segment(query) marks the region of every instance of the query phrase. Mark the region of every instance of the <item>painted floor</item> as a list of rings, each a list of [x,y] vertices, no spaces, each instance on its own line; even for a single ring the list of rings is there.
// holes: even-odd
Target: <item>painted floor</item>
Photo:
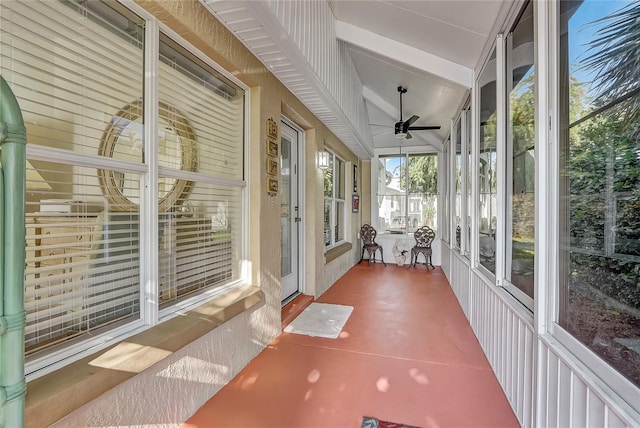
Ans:
[[[427,271],[425,265],[410,269],[393,265],[363,263],[350,270],[316,302],[352,305],[354,309],[339,338],[331,339],[282,333],[228,384],[185,423],[184,427],[348,427],[359,428],[364,416],[425,428],[466,427],[519,427],[518,423],[441,269]]]

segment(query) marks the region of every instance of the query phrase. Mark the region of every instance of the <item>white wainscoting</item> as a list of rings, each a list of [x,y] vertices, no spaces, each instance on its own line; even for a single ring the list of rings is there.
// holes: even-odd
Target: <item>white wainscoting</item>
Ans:
[[[449,255],[450,265],[445,272],[456,295],[522,427],[587,427],[607,428],[640,426],[635,415],[626,414],[617,401],[615,395],[584,367],[558,343],[548,337],[538,337],[533,330],[533,316],[520,309],[516,310],[518,303],[502,289],[497,287],[475,271],[470,269],[469,260],[443,245]],[[539,356],[536,360],[536,347]]]
[[[450,264],[451,270],[449,276],[451,286],[467,318],[470,318],[469,298],[470,290],[470,269],[469,260],[463,257],[455,250],[451,249],[450,252]]]
[[[409,249],[404,264],[407,265],[410,263],[410,250],[416,243],[413,235],[395,234],[378,234],[376,237],[376,242],[383,247],[384,257],[385,264],[395,264],[396,262],[393,252],[393,248],[398,242],[405,249]],[[432,262],[435,267],[441,265],[441,244],[439,238],[435,238],[432,244]],[[423,256],[419,255],[419,263],[424,263]],[[376,260],[379,260],[380,256],[379,251],[376,254]],[[367,259],[368,256],[365,250],[364,258]]]
[[[441,267],[446,276],[451,284],[450,272],[451,260],[451,253],[450,255],[451,250],[449,246],[445,241],[441,241],[440,245],[441,259]]]
[[[479,276],[476,272],[472,272],[470,300],[472,309],[470,323],[516,415],[523,426],[529,427],[533,426],[534,386],[535,375],[533,362],[534,356],[534,333],[532,325],[532,318],[527,320],[522,317],[506,303],[503,290],[497,290],[495,286]]]
[[[539,407],[539,421],[536,426],[579,427],[601,427],[605,428],[630,427],[640,427],[640,421],[637,414],[633,416],[625,414],[620,404],[601,382],[583,374],[589,372],[585,368],[579,369],[572,356],[560,345],[552,339],[545,337],[538,341],[538,351],[540,376],[539,395],[545,399]],[[636,399],[640,402],[640,396]]]

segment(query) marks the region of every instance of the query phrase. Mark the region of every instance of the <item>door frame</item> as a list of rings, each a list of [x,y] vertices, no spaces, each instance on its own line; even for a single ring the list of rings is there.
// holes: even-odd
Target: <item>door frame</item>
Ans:
[[[303,294],[306,290],[305,275],[305,271],[306,262],[305,258],[306,252],[306,221],[307,223],[306,209],[306,132],[293,121],[282,113],[280,120],[298,132],[298,158],[297,162],[298,194],[298,216],[302,219],[298,224],[298,279],[298,293],[293,295],[294,299],[298,295]],[[291,301],[292,298],[288,298],[281,302],[283,306]]]

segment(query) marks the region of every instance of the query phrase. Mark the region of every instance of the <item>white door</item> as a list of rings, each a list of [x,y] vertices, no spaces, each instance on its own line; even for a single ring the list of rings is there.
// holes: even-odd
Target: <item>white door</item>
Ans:
[[[281,280],[282,290],[281,299],[284,304],[300,292],[300,257],[299,253],[300,245],[300,235],[302,212],[302,208],[299,204],[299,180],[301,175],[298,166],[299,143],[301,139],[301,131],[297,129],[291,124],[283,120],[281,124],[280,143],[280,168],[281,204]]]

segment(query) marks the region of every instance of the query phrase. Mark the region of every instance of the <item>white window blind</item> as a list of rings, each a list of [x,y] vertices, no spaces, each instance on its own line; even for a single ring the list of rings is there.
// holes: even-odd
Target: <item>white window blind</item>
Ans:
[[[160,116],[173,117],[178,114],[191,131],[186,133],[193,141],[187,141],[186,135],[182,139],[182,145],[167,146],[166,150],[179,150],[188,144],[197,149],[197,160],[194,171],[207,176],[235,180],[243,180],[244,91],[233,84],[213,69],[197,59],[186,50],[178,46],[161,32],[159,82]],[[160,167],[178,169],[178,165],[163,164],[161,160]]]
[[[97,169],[40,161],[30,161],[27,173],[27,197],[25,281],[26,331],[26,348],[28,356],[46,347],[94,332],[98,328],[125,319],[135,319],[139,313],[139,256],[138,239],[139,221],[137,213],[117,211],[118,207],[108,205],[96,180]],[[130,174],[125,186],[139,189],[139,179]],[[75,199],[61,199],[71,193]]]
[[[86,1],[1,1],[0,6],[0,71],[16,94],[27,128],[26,260],[25,289],[27,354],[36,371],[50,360],[52,350],[63,350],[59,355],[69,355],[67,348],[93,346],[93,339],[105,341],[117,327],[140,326],[141,272],[158,286],[159,305],[168,308],[182,299],[211,289],[220,294],[240,283],[244,238],[244,91],[193,53],[161,33],[160,58],[145,65],[156,69],[158,80],[158,117],[144,124],[145,88],[144,21],[117,2]],[[146,249],[149,258],[159,258],[159,272],[141,268],[140,233],[151,222],[158,222],[158,243]],[[147,178],[155,179],[149,162],[157,159],[158,217],[140,217],[140,204],[148,194]],[[157,126],[158,139],[145,146],[145,127]]]
[[[159,220],[162,243],[159,256],[160,274],[160,302],[166,304],[205,288],[221,287],[240,278],[240,251],[242,239],[242,192],[244,172],[243,167],[244,92],[161,32],[160,43],[159,97],[160,137],[158,149],[160,183],[168,186],[183,186],[179,196],[167,206],[160,205]],[[169,133],[162,127],[164,122],[180,123],[180,130],[174,138],[166,138]],[[183,169],[192,172],[188,179],[180,179]],[[165,198],[166,188],[160,187],[159,200]],[[181,159],[181,165],[176,162],[170,159]]]
[[[326,249],[330,248],[344,241],[345,239],[345,210],[346,206],[345,201],[345,165],[344,161],[329,151],[329,168],[323,171],[324,181],[324,240]]]
[[[43,1],[1,1],[0,6],[0,25],[3,34],[0,43],[1,73],[16,94],[26,123],[28,143],[95,155],[106,127],[119,109],[142,97],[143,91],[143,48],[141,20],[133,14],[111,9],[100,2],[84,2],[84,7],[73,2]],[[141,152],[136,161],[142,162]]]
[[[160,214],[160,229],[161,241],[159,257],[160,275],[160,300],[163,304],[171,302],[205,288],[220,287],[240,278],[240,245],[242,236],[241,189],[236,187],[228,187],[202,182],[195,182],[187,199],[178,201],[173,212]]]
[[[140,195],[140,172],[109,170],[103,156],[138,163],[143,162],[143,146],[133,150],[125,144],[112,145],[110,152],[101,150],[101,142],[110,129],[125,122],[134,124],[121,130],[140,129],[142,119],[121,113],[125,107],[143,98],[143,21],[114,2],[111,7],[102,2],[4,1],[0,4],[0,71],[17,96],[27,130],[27,145],[41,147],[40,156],[27,162],[25,301],[26,313],[26,353],[30,356],[61,343],[94,335],[99,330],[114,323],[138,319],[140,294],[138,233],[140,220],[130,206],[106,199],[98,171],[107,171],[115,177],[121,193],[135,199]],[[84,158],[82,164],[94,164],[94,168],[76,166],[58,152],[52,154],[52,161],[43,161],[49,148],[68,150],[70,159]],[[143,108],[140,103],[137,107],[140,117]]]

